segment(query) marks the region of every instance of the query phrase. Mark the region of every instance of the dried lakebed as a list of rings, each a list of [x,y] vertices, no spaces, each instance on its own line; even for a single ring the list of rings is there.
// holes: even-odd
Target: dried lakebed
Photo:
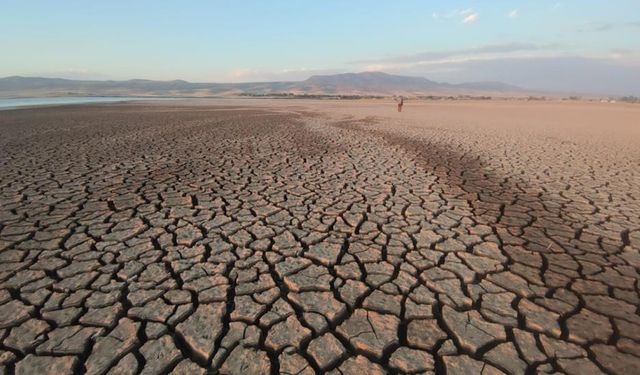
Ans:
[[[640,219],[638,158],[609,155],[602,148],[545,137],[520,140],[496,131],[482,135],[438,127],[422,128],[374,117],[342,115],[304,108],[215,107],[180,105],[114,104],[4,111],[0,121],[0,374],[196,374],[200,373],[241,374],[382,374],[386,373],[509,374],[632,374],[640,369],[639,267]]]

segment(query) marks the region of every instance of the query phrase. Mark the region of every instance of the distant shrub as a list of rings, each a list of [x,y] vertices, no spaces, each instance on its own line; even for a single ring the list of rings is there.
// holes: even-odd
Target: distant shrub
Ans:
[[[640,103],[640,97],[632,96],[625,96],[618,99],[620,100],[620,101],[628,103]]]

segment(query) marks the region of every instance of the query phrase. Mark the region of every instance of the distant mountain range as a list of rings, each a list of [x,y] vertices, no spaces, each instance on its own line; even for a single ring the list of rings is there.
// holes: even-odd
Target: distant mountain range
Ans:
[[[193,83],[181,80],[161,81],[136,79],[123,81],[71,80],[67,79],[13,76],[0,79],[0,97],[71,96],[168,96],[191,97],[282,94],[282,93],[305,94],[358,95],[404,95],[409,96],[434,95],[524,95],[527,91],[518,87],[498,82],[478,82],[458,84],[439,83],[425,78],[395,75],[379,72],[365,72],[330,75],[317,75],[299,82],[210,83]]]

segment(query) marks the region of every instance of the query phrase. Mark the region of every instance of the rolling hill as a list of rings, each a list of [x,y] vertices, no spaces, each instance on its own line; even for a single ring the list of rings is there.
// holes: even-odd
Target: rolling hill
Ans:
[[[364,72],[329,75],[317,75],[300,82],[260,82],[238,83],[193,83],[182,80],[162,81],[136,79],[121,81],[74,80],[55,78],[29,77],[16,76],[0,78],[0,97],[72,96],[166,96],[189,97],[214,96],[232,96],[244,94],[263,95],[279,93],[308,94],[371,95],[405,95],[409,96],[426,95],[484,95],[488,94],[523,95],[526,90],[499,82],[478,82],[458,84],[439,83],[422,77],[417,77],[394,75],[381,72]]]

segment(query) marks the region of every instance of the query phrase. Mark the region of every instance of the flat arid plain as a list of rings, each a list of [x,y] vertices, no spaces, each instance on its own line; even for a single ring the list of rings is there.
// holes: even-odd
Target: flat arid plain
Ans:
[[[123,103],[9,110],[0,113],[0,373],[5,374],[315,374],[445,373],[450,374],[632,374],[640,372],[640,105],[601,103],[493,101],[479,102],[407,102],[401,114],[390,101],[204,100],[155,103]]]

